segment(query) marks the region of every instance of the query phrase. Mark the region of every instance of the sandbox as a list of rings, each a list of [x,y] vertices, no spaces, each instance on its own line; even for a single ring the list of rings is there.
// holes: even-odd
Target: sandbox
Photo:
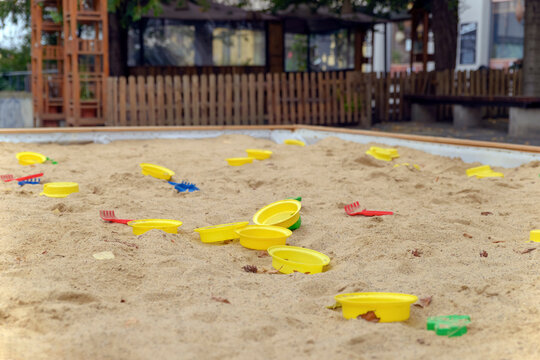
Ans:
[[[0,359],[112,359],[243,358],[474,359],[535,359],[540,357],[539,254],[537,243],[527,243],[531,230],[540,228],[540,152],[539,148],[445,140],[382,136],[374,133],[302,127],[201,129],[153,129],[8,131],[0,133],[0,174],[44,173],[42,182],[67,181],[79,183],[80,191],[62,199],[39,196],[42,186],[1,183],[0,246]],[[279,274],[272,271],[272,260],[265,252],[245,249],[236,240],[224,243],[202,243],[194,229],[212,225],[251,220],[256,211],[270,202],[302,196],[301,225],[288,239],[287,244],[318,250],[332,259],[324,272],[316,274]],[[375,291],[404,293],[432,299],[428,306],[412,306],[409,321],[377,324],[361,319],[344,320],[340,310],[328,309],[337,294]],[[101,221],[99,210],[113,209],[119,217],[176,219],[183,222],[176,235],[153,230],[136,237],[129,226]],[[425,328],[428,316],[466,314],[472,319],[464,336],[452,338],[437,336]],[[201,191],[179,193],[165,181],[141,174],[140,163],[157,163],[175,171],[174,180],[194,182]],[[236,167],[228,166],[225,158],[244,156],[248,148],[272,150],[272,158]],[[346,216],[343,206],[357,200],[367,209],[392,210],[395,215],[376,217]],[[57,160],[58,164],[18,165],[15,154],[22,151],[37,151]],[[388,163],[364,154],[373,145],[397,147],[400,157]],[[505,177],[480,179],[465,176],[466,169],[486,163]],[[286,137],[306,141],[306,147],[282,145]],[[110,251],[115,259],[99,260],[92,255]],[[254,266],[259,272],[245,272],[246,264]],[[417,164],[420,169],[410,166],[393,166],[404,163]]]

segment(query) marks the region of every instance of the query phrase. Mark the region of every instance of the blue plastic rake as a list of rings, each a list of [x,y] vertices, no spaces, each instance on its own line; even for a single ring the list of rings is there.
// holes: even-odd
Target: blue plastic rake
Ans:
[[[34,185],[39,184],[40,184],[41,179],[39,178],[33,178],[35,179],[31,179],[20,181],[18,181],[18,185],[22,186],[28,184]]]
[[[185,191],[192,192],[201,190],[195,185],[195,184],[184,181],[180,182],[182,183],[177,183],[169,181],[167,182],[172,185],[173,185],[175,189],[179,192],[187,192]]]

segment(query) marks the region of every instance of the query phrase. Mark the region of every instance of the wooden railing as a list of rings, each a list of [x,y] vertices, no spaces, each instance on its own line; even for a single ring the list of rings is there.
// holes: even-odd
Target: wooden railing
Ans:
[[[410,107],[403,100],[404,94],[483,95],[521,95],[521,71],[487,70],[471,71],[453,71],[393,74],[346,72],[259,74],[159,76],[108,78],[108,108],[107,126],[177,125],[257,125],[270,124],[351,125],[370,126],[373,118],[378,121],[401,121],[410,119]],[[486,108],[486,115],[491,117],[506,116],[508,110],[504,108]],[[451,106],[441,104],[438,115],[440,119],[452,118]]]

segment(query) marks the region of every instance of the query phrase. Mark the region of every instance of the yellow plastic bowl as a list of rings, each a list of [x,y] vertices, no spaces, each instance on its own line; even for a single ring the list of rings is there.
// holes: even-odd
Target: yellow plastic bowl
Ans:
[[[295,271],[299,272],[313,274],[323,272],[323,267],[329,264],[330,258],[325,254],[309,249],[292,246],[283,245],[281,246],[273,246],[267,249],[268,253],[273,257],[272,266],[281,273],[288,274]]]
[[[236,232],[239,236],[241,245],[247,248],[257,250],[267,250],[269,247],[277,245],[285,245],[287,238],[292,234],[291,230],[276,226],[252,225],[236,230]]]
[[[540,230],[534,230],[530,231],[530,241],[535,242],[540,242]]]
[[[272,203],[260,209],[253,217],[254,224],[265,225],[280,226],[286,228],[290,227],[297,222],[300,217],[301,202],[291,199],[283,200]]]
[[[142,219],[140,220],[134,220],[127,223],[133,230],[133,234],[140,235],[150,230],[156,229],[163,231],[167,233],[177,234],[178,228],[182,225],[181,221],[165,219]]]
[[[38,163],[44,163],[47,159],[47,157],[39,153],[31,152],[21,152],[16,154],[16,157],[21,165],[30,165]]]
[[[55,182],[51,183],[47,183],[43,185],[43,190],[39,195],[44,195],[48,197],[58,198],[62,198],[66,197],[72,193],[79,192],[79,185],[74,182]]]
[[[349,319],[355,318],[372,310],[378,318],[380,322],[395,322],[407,320],[410,316],[410,305],[418,300],[417,296],[397,293],[367,292],[365,293],[356,293],[340,294],[335,296],[335,300],[342,305],[342,309],[344,318]]]
[[[147,175],[149,175],[159,179],[166,180],[170,180],[171,178],[175,173],[171,170],[167,168],[157,165],[146,163],[141,163],[140,165],[142,169],[142,174],[146,176]]]
[[[369,155],[370,155],[379,160],[390,161],[400,156],[399,155],[397,149],[387,148],[374,147],[370,147],[370,149],[365,153]]]
[[[248,163],[252,163],[253,161],[253,157],[243,157],[239,158],[230,158],[226,159],[229,165],[234,166],[241,166]]]
[[[256,159],[257,160],[262,160],[270,158],[272,154],[272,151],[268,150],[250,149],[246,149],[246,151],[249,157],[252,157]]]
[[[194,229],[195,232],[199,233],[201,241],[205,243],[219,242],[229,240],[238,239],[239,237],[235,230],[240,229],[248,225],[250,223],[246,221],[247,222],[239,222],[216,225],[198,228]]]
[[[299,140],[293,139],[287,139],[283,142],[286,144],[290,145],[305,146],[305,143]]]

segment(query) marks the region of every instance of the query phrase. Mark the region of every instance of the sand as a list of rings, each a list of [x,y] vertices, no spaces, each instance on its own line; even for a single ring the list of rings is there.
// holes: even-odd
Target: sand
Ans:
[[[19,176],[44,171],[44,181],[78,181],[81,191],[61,200],[38,195],[42,186],[0,183],[0,359],[304,359],[540,359],[539,265],[540,253],[537,243],[526,243],[530,230],[539,228],[540,161],[511,169],[493,168],[506,174],[504,179],[466,178],[465,169],[475,165],[398,146],[401,157],[392,163],[375,160],[364,154],[369,146],[328,138],[308,147],[288,146],[246,136],[234,135],[202,140],[117,141],[107,145],[12,144],[0,143],[0,173]],[[202,244],[193,228],[250,219],[257,210],[268,203],[292,196],[302,196],[302,225],[289,239],[289,244],[319,250],[333,259],[326,272],[319,274],[280,274],[244,272],[245,264],[271,270],[271,258],[233,242],[226,244]],[[399,323],[372,323],[361,319],[345,320],[339,310],[328,310],[335,294],[368,291],[403,292],[433,299],[427,308],[412,306],[410,320]],[[176,235],[155,230],[136,237],[126,225],[105,223],[97,216],[100,209],[110,209],[123,218],[170,218],[185,222]],[[440,337],[424,329],[428,315],[466,314],[473,318],[466,335],[456,338]],[[139,173],[141,162],[157,163],[177,172],[173,179],[194,182],[202,191],[180,194],[165,182]],[[273,158],[240,167],[227,166],[224,158],[242,156],[246,148],[272,149]],[[396,215],[370,218],[346,216],[342,206],[358,199],[368,210],[394,210]],[[29,167],[19,166],[14,155],[20,151],[38,151],[60,162]],[[92,254],[111,251],[116,258],[98,261]],[[420,171],[404,166],[393,168],[393,164],[406,162],[420,164]]]

